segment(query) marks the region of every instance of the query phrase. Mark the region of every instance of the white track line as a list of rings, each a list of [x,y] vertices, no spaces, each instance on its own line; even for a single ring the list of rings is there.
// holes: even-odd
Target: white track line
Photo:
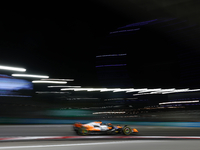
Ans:
[[[35,136],[31,137],[33,136],[29,137],[10,137],[0,138],[0,141],[15,141],[32,140],[40,140],[57,139],[200,139],[200,136],[39,136],[33,137]]]
[[[72,144],[68,144],[52,145],[40,145],[24,146],[14,146],[4,147],[0,147],[0,149],[15,149],[30,148],[37,148],[52,147],[62,147],[77,146],[83,146],[98,145],[112,144],[116,144],[131,143],[140,143],[155,142],[159,142],[157,141],[119,141],[115,142],[104,142],[90,143],[86,143]]]

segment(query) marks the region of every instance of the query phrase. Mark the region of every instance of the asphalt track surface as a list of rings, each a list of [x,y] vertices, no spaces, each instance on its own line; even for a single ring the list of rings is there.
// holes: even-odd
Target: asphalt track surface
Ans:
[[[150,139],[108,139],[89,139],[85,140],[81,139],[77,140],[61,140],[57,139],[39,140],[15,141],[0,141],[0,150],[20,150],[24,149],[43,150],[74,150],[94,150],[92,149],[99,150],[105,149],[114,150],[119,150],[123,149],[130,150],[143,150],[147,149],[149,150],[153,150],[157,149],[162,150],[174,149],[179,150],[200,150],[199,145],[200,139],[156,139]],[[25,137],[30,136],[28,137],[41,136],[76,136],[72,128],[72,125],[0,125],[0,137]],[[134,127],[138,129],[140,133],[136,136],[200,136],[200,128],[195,128],[189,127],[191,128],[181,127],[162,127],[140,126],[129,126]]]
[[[42,150],[81,150],[107,150],[120,150],[124,149],[129,150],[156,150],[154,149],[163,150],[167,150],[171,149],[180,150],[199,150],[199,140],[135,140],[109,141],[104,140],[98,141],[90,141],[86,140],[88,141],[44,141],[14,142],[5,142],[1,143],[0,148],[0,150],[21,150],[25,149]]]
[[[75,132],[73,130],[72,125],[1,125],[0,128],[0,137],[9,137],[28,136],[76,136]],[[137,136],[200,136],[200,128],[190,127],[162,127],[142,126],[130,126],[130,127],[138,129],[139,132]]]

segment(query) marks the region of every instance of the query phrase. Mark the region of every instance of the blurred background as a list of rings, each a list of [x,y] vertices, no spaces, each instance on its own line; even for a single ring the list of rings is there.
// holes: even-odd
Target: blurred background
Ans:
[[[0,59],[0,124],[37,124],[72,123],[78,121],[98,120],[116,122],[124,121],[135,122],[200,122],[200,108],[199,104],[200,94],[200,58],[199,43],[200,35],[199,8],[200,4],[196,1],[187,0],[175,1],[163,0],[141,1],[131,0],[116,1],[109,0],[93,1],[88,0],[64,3],[39,3],[32,1],[28,3],[20,3],[2,4],[0,11],[0,48],[1,52]]]

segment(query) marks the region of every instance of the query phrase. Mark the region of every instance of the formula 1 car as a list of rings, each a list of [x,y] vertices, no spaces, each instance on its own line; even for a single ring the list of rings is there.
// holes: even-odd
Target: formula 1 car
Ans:
[[[101,121],[94,121],[96,122],[91,122],[86,124],[82,124],[78,122],[78,123],[73,124],[73,128],[75,132],[79,135],[83,135],[100,134],[107,134],[111,135],[116,134],[120,134],[129,135],[133,133],[138,133],[138,130],[134,128],[132,130],[129,126],[125,125],[124,127],[120,126],[114,126],[110,123],[104,124],[103,125]]]

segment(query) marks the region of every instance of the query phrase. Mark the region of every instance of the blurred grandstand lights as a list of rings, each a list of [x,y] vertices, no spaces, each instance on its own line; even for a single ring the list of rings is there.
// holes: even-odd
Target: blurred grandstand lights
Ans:
[[[39,75],[23,74],[12,74],[12,76],[17,77],[25,77],[38,78],[49,78],[49,76]]]
[[[68,82],[64,81],[46,81],[38,80],[34,80],[36,81],[32,81],[32,83],[46,83],[59,84],[66,84]]]
[[[194,100],[192,101],[177,101],[169,102],[165,102],[159,103],[159,105],[172,104],[186,103],[198,103],[200,101],[198,100]]]
[[[24,68],[13,67],[7,66],[1,66],[0,64],[0,69],[5,70],[15,71],[24,72],[27,70]]]

